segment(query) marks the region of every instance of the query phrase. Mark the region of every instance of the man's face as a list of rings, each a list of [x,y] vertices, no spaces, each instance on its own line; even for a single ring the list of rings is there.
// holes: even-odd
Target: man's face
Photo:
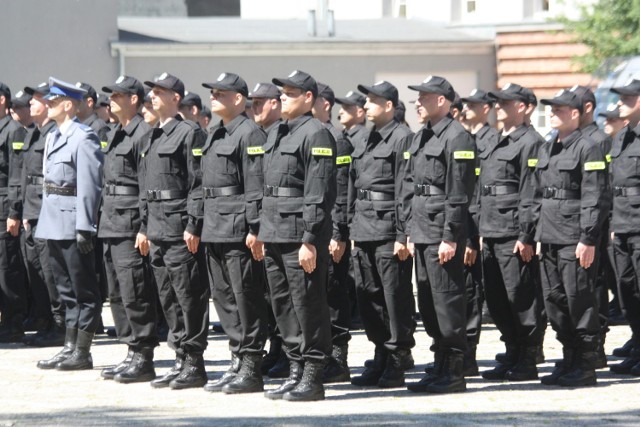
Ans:
[[[464,122],[470,124],[485,123],[487,120],[487,115],[486,108],[487,104],[474,102],[466,102],[464,106],[462,113],[464,118]]]
[[[224,115],[226,113],[234,107],[236,98],[236,92],[226,90],[212,89],[210,93],[211,109],[212,113],[220,114]]]
[[[348,128],[352,126],[361,122],[362,120],[361,118],[364,113],[364,109],[363,109],[357,105],[352,105],[342,104],[340,108],[338,117],[341,124]]]
[[[626,124],[626,120],[619,118],[607,118],[604,123],[604,132],[608,135],[612,137],[616,135]]]
[[[11,115],[14,120],[19,122],[23,124],[32,122],[31,121],[29,107],[25,106],[13,106],[10,110]]]
[[[278,100],[274,99],[260,98],[252,98],[252,105],[251,109],[254,116],[254,120],[258,125],[262,126],[268,122],[270,117],[271,112],[273,108],[277,108]]]
[[[132,95],[118,92],[113,92],[110,96],[110,102],[111,112],[117,116],[125,112],[129,112],[131,109],[131,96]]]
[[[71,101],[63,97],[59,97],[50,100],[46,100],[47,114],[48,118],[55,120],[63,118],[65,114],[65,105]]]
[[[283,88],[281,97],[282,107],[282,115],[288,119],[297,117],[306,113],[309,109],[306,103],[307,93],[301,89],[285,85]]]
[[[425,92],[420,91],[415,103],[416,107],[416,111],[420,122],[423,123],[427,123],[430,119],[432,117],[438,113],[439,109],[439,102],[438,100],[441,95],[435,93]]]
[[[148,102],[145,102],[142,107],[142,112],[143,118],[145,122],[152,125],[156,123],[158,119],[157,113],[154,109],[152,103]]]
[[[630,95],[620,95],[618,103],[619,107],[620,114],[620,118],[625,119],[633,116],[637,116],[640,112],[640,96]]]
[[[496,117],[498,121],[507,122],[513,121],[517,118],[519,109],[525,107],[523,102],[518,100],[514,100],[498,99],[495,105],[496,113]]]
[[[156,112],[161,113],[168,111],[173,108],[177,107],[179,101],[178,97],[176,93],[170,90],[161,87],[155,86],[152,90],[150,94],[152,104],[153,108]]]
[[[44,100],[42,95],[38,93],[34,93],[34,94],[30,102],[30,113],[33,118],[43,118],[47,114],[47,110],[46,101]]]
[[[372,93],[367,94],[366,102],[364,108],[366,112],[367,119],[375,123],[376,122],[387,113],[388,105],[390,101],[385,98],[379,96]]]
[[[574,129],[576,123],[573,123],[573,119],[579,117],[579,112],[575,118],[573,113],[578,111],[568,106],[560,105],[552,105],[550,112],[550,123],[551,127],[560,131],[570,131]]]

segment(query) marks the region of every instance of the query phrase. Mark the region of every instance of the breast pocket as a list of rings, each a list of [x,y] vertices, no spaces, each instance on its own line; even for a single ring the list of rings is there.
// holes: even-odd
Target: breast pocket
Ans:
[[[57,153],[53,162],[56,170],[51,172],[55,175],[52,179],[63,181],[69,183],[75,183],[76,177],[76,170],[74,162],[71,153],[63,152],[65,153]]]
[[[559,170],[563,184],[563,188],[568,189],[578,189],[580,185],[581,181],[581,172],[579,168],[579,158],[571,159],[573,158],[567,158],[563,159],[558,159],[557,164],[557,169]]]
[[[158,148],[157,153],[160,161],[158,173],[169,174],[182,174],[182,166],[185,162],[181,148],[183,144],[179,141],[163,141]]]
[[[505,179],[513,178],[515,176],[519,176],[519,169],[520,167],[518,159],[519,151],[520,150],[514,149],[518,147],[509,147],[509,148],[501,150],[496,154],[496,158],[500,169],[497,176],[501,177]]]
[[[235,146],[228,144],[218,144],[214,149],[218,159],[216,163],[217,171],[220,173],[233,175],[237,174],[237,165],[235,160],[234,155],[236,148]]]
[[[288,174],[292,174],[296,172],[298,168],[299,158],[299,154],[300,144],[285,144],[281,145],[279,150],[280,156],[279,161],[274,164],[273,165],[277,170]]]
[[[439,185],[444,185],[445,181],[445,176],[446,170],[443,157],[444,145],[439,143],[431,143],[431,140],[425,147],[423,151],[425,159],[426,174],[430,176],[432,184]]]
[[[376,173],[377,177],[384,178],[393,176],[394,166],[393,146],[385,144],[377,147],[372,153],[374,165],[374,173]]]
[[[133,145],[129,143],[119,145],[114,151],[115,157],[115,171],[117,175],[123,175],[130,176],[135,174],[135,168],[133,162],[136,160],[133,158],[132,151]]]

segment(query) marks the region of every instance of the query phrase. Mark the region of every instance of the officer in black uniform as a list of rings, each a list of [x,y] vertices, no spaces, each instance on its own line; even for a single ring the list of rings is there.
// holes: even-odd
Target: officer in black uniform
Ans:
[[[146,224],[146,235],[151,243],[150,258],[163,310],[170,329],[167,341],[169,346],[176,351],[175,364],[164,376],[151,382],[152,387],[179,389],[204,386],[207,380],[203,356],[207,343],[208,319],[208,287],[205,280],[201,280],[197,257],[200,245],[202,201],[201,179],[199,173],[199,159],[203,133],[184,121],[178,114],[179,105],[184,93],[184,85],[179,78],[163,72],[155,81],[146,81],[145,85],[152,87],[151,98],[154,110],[158,113],[159,123],[153,130],[148,144],[141,154],[144,158],[143,171],[143,228]]]
[[[12,172],[13,167],[12,162],[16,159],[14,147],[24,144],[26,129],[10,117],[9,110],[11,103],[11,92],[8,86],[0,81],[0,199],[3,207],[0,213],[0,219],[7,225],[7,219],[13,219],[11,227],[6,227],[4,232],[0,233],[0,263],[3,267],[0,271],[0,311],[2,315],[0,326],[0,342],[20,342],[24,336],[23,322],[27,313],[27,298],[23,267],[20,254],[19,221],[15,220],[16,214],[15,209],[8,209],[11,200],[10,193],[17,191]]]
[[[108,123],[102,119],[99,118],[95,111],[98,99],[97,91],[90,84],[81,82],[77,82],[75,86],[86,91],[86,95],[84,97],[82,102],[79,107],[78,118],[82,123],[92,128],[98,136],[101,142],[101,146],[105,146],[107,141],[107,135],[110,130]]]
[[[202,84],[211,90],[211,110],[221,118],[204,145],[202,160],[204,204],[204,217],[202,239],[207,245],[207,259],[211,281],[211,294],[222,326],[229,337],[229,346],[232,352],[231,368],[218,380],[207,384],[204,390],[231,393],[245,393],[263,391],[261,365],[266,337],[266,305],[264,294],[263,244],[257,238],[260,229],[259,212],[263,194],[263,146],[266,140],[265,132],[244,114],[246,98],[249,94],[246,82],[238,75],[231,73],[222,73],[215,82]]]
[[[579,128],[579,120],[582,109],[582,101],[576,94],[567,90],[562,90],[552,99],[540,100],[544,105],[551,105],[550,123],[557,133],[552,141],[541,145],[534,176],[535,192],[532,210],[536,229],[535,240],[541,243],[541,276],[546,312],[563,348],[563,359],[549,376],[542,377],[541,382],[547,385],[576,386],[594,385],[596,381],[595,362],[598,342],[599,326],[594,289],[596,270],[593,263],[597,256],[597,248],[603,223],[607,217],[609,208],[606,194],[608,183],[605,157],[599,146],[582,134]]]
[[[264,130],[267,135],[274,129],[277,129],[282,120],[282,106],[280,98],[281,93],[277,86],[271,83],[258,83],[248,97],[252,100],[252,109],[254,117],[254,121]]]
[[[193,92],[187,91],[186,90],[185,95],[180,104],[179,113],[185,120],[189,120],[200,125],[199,118],[201,112],[203,107],[202,101],[199,95]]]
[[[613,139],[618,133],[621,130],[625,127],[627,123],[626,120],[620,117],[620,112],[619,108],[617,104],[610,104],[605,111],[602,111],[597,115],[604,118],[604,122],[603,131],[609,136]],[[607,158],[607,159],[610,164],[611,159]]]
[[[523,87],[509,82],[499,91],[489,93],[496,101],[495,106],[498,120],[503,124],[502,134],[491,140],[479,155],[481,172],[479,180],[479,230],[483,240],[482,258],[487,305],[507,350],[505,358],[498,361],[495,367],[482,373],[484,379],[497,380],[524,381],[538,378],[536,363],[537,348],[541,344],[540,301],[534,276],[538,266],[533,237],[534,225],[532,221],[531,208],[533,197],[532,175],[537,161],[540,140],[528,132],[529,127],[525,123],[528,97]]]
[[[101,150],[105,153],[104,176],[104,186],[102,194],[102,213],[99,224],[98,235],[104,242],[103,260],[109,292],[110,306],[118,339],[128,347],[127,356],[119,364],[103,369],[100,376],[122,383],[142,382],[154,380],[153,352],[158,343],[156,331],[156,292],[148,262],[149,243],[142,227],[139,198],[141,153],[148,139],[151,128],[138,113],[144,97],[144,87],[136,78],[121,75],[113,85],[102,87],[104,92],[111,94],[111,108],[119,123],[107,136],[108,144]]]
[[[56,123],[47,116],[46,102],[43,98],[49,91],[49,84],[44,82],[37,86],[24,88],[24,91],[32,95],[30,113],[35,122],[36,126],[28,132],[25,138],[23,150],[23,163],[21,179],[22,199],[22,224],[24,231],[21,236],[25,265],[34,304],[42,314],[37,316],[46,319],[46,328],[29,337],[25,337],[24,344],[41,347],[60,346],[64,344],[65,328],[65,310],[60,295],[57,290],[50,263],[50,256],[46,240],[35,238],[42,200],[43,181],[43,156],[47,135],[56,129]]]
[[[416,344],[413,335],[416,326],[413,317],[415,310],[411,279],[412,260],[406,245],[405,219],[402,213],[401,190],[412,132],[394,118],[395,109],[398,104],[398,89],[388,81],[380,81],[371,86],[358,85],[358,90],[367,95],[366,110],[368,119],[374,123],[374,128],[361,139],[354,141],[348,193],[350,237],[354,242],[352,250],[358,305],[367,337],[375,346],[374,359],[359,376],[351,378],[352,384],[360,386],[398,387],[404,384],[404,371],[413,367],[411,349]]]
[[[282,113],[286,121],[270,132],[264,148],[264,195],[260,220],[259,240],[265,242],[265,263],[271,296],[271,303],[290,363],[290,376],[279,388],[265,392],[266,398],[296,401],[323,400],[325,395],[322,380],[324,366],[331,352],[331,329],[327,295],[327,271],[330,260],[328,247],[332,236],[332,221],[331,214],[336,198],[336,144],[329,130],[319,121],[312,117],[311,111],[318,93],[316,80],[304,71],[295,70],[285,78],[275,78],[271,81],[282,88]]]
[[[323,379],[324,383],[344,382],[350,380],[350,374],[347,360],[348,352],[348,343],[352,337],[349,331],[351,318],[349,294],[349,271],[351,252],[350,247],[347,211],[347,198],[350,164],[353,147],[347,137],[331,124],[331,111],[335,102],[335,95],[332,89],[326,84],[318,82],[318,95],[312,110],[314,117],[322,122],[330,131],[336,142],[336,166],[337,170],[336,181],[336,201],[332,212],[333,224],[333,235],[329,246],[330,258],[327,295],[331,318],[332,338],[332,354],[326,366]]]
[[[366,111],[364,107],[366,103],[366,98],[357,92],[350,91],[342,98],[336,98],[335,102],[339,104],[340,108],[338,116],[339,121],[344,127],[344,131],[349,141],[361,140],[363,135],[367,130],[365,125],[366,119]]]
[[[418,305],[427,333],[433,338],[434,369],[418,382],[410,384],[407,388],[414,392],[446,393],[463,391],[467,388],[462,372],[464,355],[467,351],[466,324],[466,296],[463,257],[465,250],[468,209],[475,181],[475,164],[476,152],[473,137],[450,115],[450,108],[455,96],[453,88],[447,80],[438,76],[428,76],[421,84],[408,86],[419,93],[416,106],[424,126],[414,137],[408,151],[408,159],[402,198],[411,250],[415,256]]]
[[[617,275],[618,293],[623,314],[629,323],[632,333],[631,340],[617,352],[624,353],[625,360],[609,368],[613,373],[640,375],[640,295],[639,291],[640,275],[640,173],[638,167],[640,152],[640,80],[630,80],[624,86],[611,89],[611,91],[620,95],[618,105],[620,118],[627,121],[628,125],[615,136],[611,151],[610,176],[613,189],[613,210],[611,220],[615,267]]]

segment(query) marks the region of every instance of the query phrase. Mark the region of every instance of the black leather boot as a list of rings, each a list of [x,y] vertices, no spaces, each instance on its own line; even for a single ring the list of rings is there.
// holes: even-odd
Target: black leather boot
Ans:
[[[575,353],[573,366],[570,372],[558,378],[558,385],[566,387],[574,387],[591,386],[596,385],[597,381],[595,370],[595,361],[597,357],[595,350],[579,349]]]
[[[479,371],[477,363],[476,356],[477,346],[469,344],[467,352],[464,354],[463,367],[463,376],[467,377],[479,375]]]
[[[518,346],[510,344],[506,344],[506,353],[504,353],[504,357],[500,357],[501,361],[497,361],[496,365],[493,369],[482,372],[482,378],[489,380],[504,380],[507,372],[514,367],[518,360],[519,356]],[[496,355],[496,359],[498,359],[500,355]]]
[[[415,366],[415,362],[410,349],[408,352],[402,356],[402,366],[405,371],[413,369]],[[367,359],[364,364],[365,367],[370,367],[373,365],[374,359]],[[425,369],[425,372],[433,368],[433,363],[429,363]]]
[[[424,376],[417,382],[409,384],[407,387],[408,390],[414,392],[427,392],[427,385],[437,379],[440,375],[442,371],[444,359],[444,353],[440,351],[436,351],[434,354],[434,361],[428,373]]]
[[[176,353],[176,358],[173,367],[165,375],[160,378],[151,381],[150,385],[154,388],[164,388],[169,386],[170,382],[178,376],[182,370],[184,366],[185,359],[184,355]]]
[[[402,366],[402,359],[407,350],[397,350],[389,353],[385,368],[378,382],[378,387],[383,388],[391,388],[404,386],[405,382],[404,370]]]
[[[144,347],[138,351],[134,352],[132,360],[126,369],[118,373],[114,378],[115,382],[127,384],[130,383],[143,382],[147,382],[155,379],[156,375],[153,362],[154,348],[152,347]]]
[[[101,377],[105,379],[112,379],[119,373],[127,369],[133,358],[134,354],[133,348],[129,347],[129,349],[125,358],[125,359],[118,364],[104,369],[101,372]]]
[[[289,371],[290,373],[288,378],[278,388],[271,390],[266,391],[264,394],[265,397],[269,399],[274,400],[282,399],[284,394],[294,389],[302,379],[303,371],[303,366],[301,362],[295,361],[290,361]]]
[[[616,357],[627,357],[629,356],[631,351],[635,345],[636,339],[632,335],[632,338],[627,341],[623,346],[616,348],[613,350],[612,355]]]
[[[65,335],[65,343],[63,349],[50,359],[38,361],[37,367],[41,369],[55,369],[56,365],[62,361],[66,359],[72,355],[75,349],[78,331],[78,329],[74,328],[67,328]]]
[[[595,369],[602,369],[607,367],[607,358],[604,347],[605,342],[606,338],[606,334],[603,332],[601,332],[598,342],[598,346],[596,352]]]
[[[232,381],[222,387],[222,392],[226,394],[234,394],[260,392],[264,391],[264,386],[261,369],[261,365],[263,361],[262,355],[258,353],[259,354],[244,354],[242,357],[242,361],[240,370]]]
[[[169,383],[169,387],[174,390],[203,387],[207,382],[207,376],[204,363],[203,355],[195,353],[187,353],[183,368],[178,376]]]
[[[538,373],[536,363],[536,359],[538,352],[538,345],[534,346],[524,346],[520,348],[518,361],[511,369],[506,372],[505,379],[512,381],[525,381],[538,379]]]
[[[387,364],[388,352],[383,346],[376,346],[373,361],[370,366],[366,367],[360,376],[352,377],[351,384],[358,386],[377,386]]]
[[[93,363],[90,349],[94,335],[93,332],[78,330],[75,349],[71,355],[71,356],[60,362],[56,366],[56,370],[63,371],[69,371],[93,369]]]
[[[541,379],[541,383],[545,385],[557,385],[560,377],[570,372],[574,362],[573,360],[574,358],[575,352],[573,348],[564,346],[563,349],[563,359],[557,363],[554,369],[550,375],[543,376]]]
[[[224,386],[229,383],[233,381],[241,368],[241,361],[240,357],[236,354],[232,352],[231,362],[230,366],[226,372],[222,376],[216,380],[208,381],[204,387],[204,390],[210,392],[216,392],[221,391]]]
[[[327,364],[324,369],[323,378],[323,383],[329,383],[346,382],[350,381],[350,373],[347,361],[348,353],[348,345],[337,346],[335,344],[332,349],[332,353]]]
[[[270,339],[269,352],[263,357],[261,368],[261,372],[263,375],[267,375],[270,369],[273,368],[278,361],[281,355],[284,351],[282,349],[282,338],[276,335]]]
[[[40,335],[36,334],[34,338],[25,343],[26,345],[36,347],[57,347],[65,344],[65,334],[66,330],[63,319],[55,319],[51,324],[49,329],[44,334]]]
[[[630,374],[632,369],[636,364],[640,363],[640,346],[636,345],[629,353],[629,355],[621,362],[617,364],[610,366],[610,371],[617,374]]]
[[[426,386],[426,391],[432,393],[447,393],[462,392],[466,390],[466,383],[462,371],[464,355],[465,354],[449,352],[445,353],[442,367],[440,375]]]
[[[280,356],[278,360],[272,368],[268,371],[267,375],[271,378],[287,378],[289,375],[289,366],[290,368],[289,360],[287,356],[285,351],[281,351]]]
[[[283,400],[292,401],[316,401],[325,399],[324,389],[322,380],[324,369],[324,363],[305,361],[303,374],[300,382],[294,388],[283,395]]]

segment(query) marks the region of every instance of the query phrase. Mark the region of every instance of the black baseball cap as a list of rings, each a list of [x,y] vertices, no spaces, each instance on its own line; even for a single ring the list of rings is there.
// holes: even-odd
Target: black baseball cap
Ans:
[[[96,91],[90,84],[82,82],[78,82],[74,85],[78,88],[83,89],[87,92],[84,97],[89,97],[93,99],[94,103],[94,105],[97,101],[98,96]]]
[[[382,80],[377,82],[372,86],[360,85],[357,86],[358,90],[367,96],[370,93],[391,101],[394,107],[398,106],[399,100],[398,91],[396,87],[392,84],[386,81]]]
[[[349,91],[343,98],[336,98],[336,103],[344,105],[356,105],[363,108],[366,102],[366,98],[362,95],[358,93],[353,91]]]
[[[144,97],[143,102],[146,103],[151,103],[151,91],[148,91]]]
[[[120,75],[113,85],[105,86],[101,90],[106,93],[111,93],[115,92],[129,94],[133,95],[137,95],[140,100],[144,99],[145,93],[144,87],[138,79],[128,76]]]
[[[529,104],[529,96],[525,88],[517,84],[513,83],[508,83],[503,86],[501,90],[497,91],[490,91],[489,94],[492,98],[499,100],[518,100],[523,102]]]
[[[323,98],[327,101],[333,106],[335,103],[335,94],[331,87],[323,83],[319,82],[317,82],[318,92],[318,97],[322,97]]]
[[[275,99],[279,99],[281,95],[281,91],[279,90],[277,86],[271,83],[257,83],[252,92],[250,92],[248,98],[252,99],[256,98]]]
[[[448,101],[454,102],[456,94],[452,86],[445,78],[438,76],[433,76],[429,75],[423,82],[418,85],[409,85],[408,88],[417,91],[425,92],[430,93],[436,93],[444,96]]]
[[[607,119],[620,119],[620,113],[619,108],[617,104],[609,104],[606,110],[602,112],[598,113],[598,116],[604,117]]]
[[[0,95],[4,95],[7,98],[8,102],[11,98],[11,91],[9,87],[5,84],[1,82],[0,83]]]
[[[462,111],[463,107],[463,103],[458,93],[454,91],[455,96],[453,101],[452,102],[451,107],[454,108],[459,109],[457,110]]]
[[[248,98],[248,88],[245,80],[236,74],[232,73],[226,73],[226,72],[219,75],[216,82],[210,83],[202,83],[202,86],[206,88],[223,90],[232,91],[239,93]]]
[[[582,101],[583,105],[588,102],[592,103],[593,107],[596,108],[596,101],[595,96],[591,89],[585,86],[578,85],[574,85],[570,90],[572,92],[576,94]]]
[[[15,93],[11,99],[11,103],[12,107],[27,107],[30,105],[30,101],[32,97],[31,95],[22,90]]]
[[[97,103],[96,104],[97,107],[106,107],[110,106],[110,101],[109,96],[108,96],[104,94],[99,94]]]
[[[34,87],[24,87],[24,91],[29,94],[33,96],[36,92],[37,93],[43,96],[48,94],[49,90],[49,85],[47,82],[43,82]]]
[[[536,96],[532,90],[526,87],[522,87],[527,97],[527,103],[530,105],[536,106],[538,103],[537,97]]]
[[[313,96],[316,97],[318,96],[318,87],[316,81],[312,76],[307,73],[299,70],[295,70],[285,78],[273,78],[272,83],[276,85],[281,87],[285,86],[290,86],[298,88],[302,90],[312,92]]]
[[[173,91],[180,95],[180,97],[184,97],[185,92],[185,88],[183,82],[178,78],[165,72],[152,81],[145,81],[144,84],[152,88],[155,87],[159,87]]]
[[[196,106],[200,111],[202,108],[202,102],[201,98],[198,94],[188,91],[186,91],[184,96],[180,104],[181,108],[183,106]]]
[[[627,95],[636,96],[640,95],[640,80],[638,80],[631,78],[624,85],[620,87],[615,87],[610,89],[611,92],[616,93],[620,95]]]
[[[574,109],[578,109],[581,113],[583,110],[583,106],[581,98],[575,93],[570,91],[571,90],[562,89],[551,99],[543,99],[539,101],[545,105],[549,105],[568,106]]]
[[[488,92],[476,88],[471,91],[469,96],[461,98],[461,102],[466,103],[487,104],[491,106],[495,102],[494,98],[490,97]]]

